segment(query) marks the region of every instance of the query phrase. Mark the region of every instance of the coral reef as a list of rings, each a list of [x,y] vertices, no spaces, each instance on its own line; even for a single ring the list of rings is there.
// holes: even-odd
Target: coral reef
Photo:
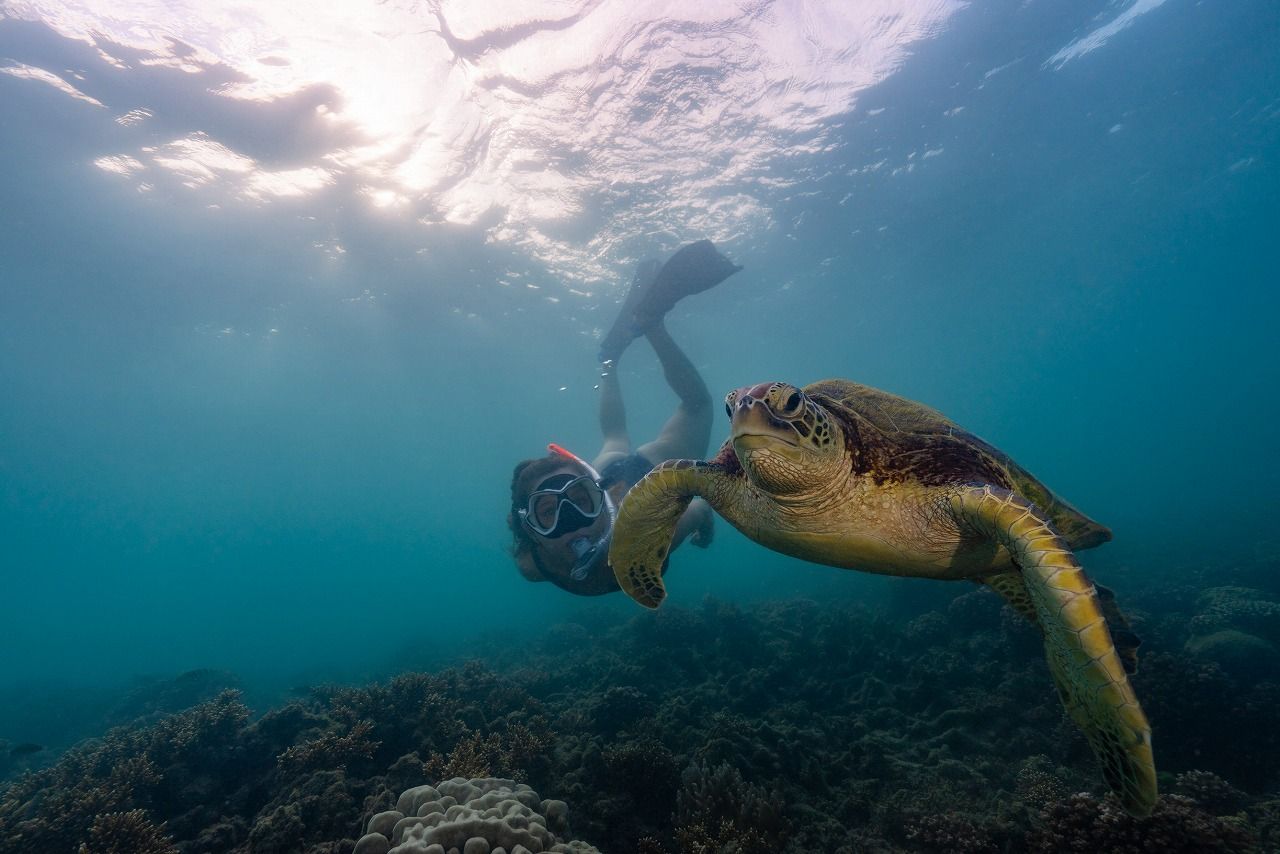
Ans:
[[[1274,642],[1280,642],[1280,604],[1264,591],[1247,587],[1224,586],[1207,589],[1197,597],[1198,614],[1190,620],[1193,633],[1203,635],[1226,629],[1236,630],[1256,635]]]
[[[1047,757],[1039,756],[1028,760],[1018,772],[1015,781],[1017,794],[1024,804],[1036,810],[1041,810],[1056,801],[1066,798],[1070,793],[1066,784],[1051,768],[1051,764]]]
[[[1280,602],[1262,590],[1237,586],[1213,587],[1200,593],[1195,600],[1196,613],[1189,621],[1190,635],[1183,646],[1186,651],[1199,660],[1217,665],[1228,676],[1243,682],[1280,681]]]
[[[92,828],[102,816],[114,813],[132,814],[137,810],[163,811],[168,816],[185,800],[198,795],[200,768],[221,766],[227,760],[233,734],[243,725],[249,714],[234,692],[225,692],[215,699],[142,729],[118,728],[69,752],[55,765],[18,779],[0,792],[0,850],[78,851],[80,842],[95,845]],[[118,822],[100,830],[98,834],[113,832]]]
[[[369,721],[359,721],[345,735],[327,734],[313,741],[292,746],[279,755],[278,760],[281,767],[293,770],[305,770],[331,768],[345,768],[349,761],[369,760],[380,743],[367,738],[373,724]]]
[[[907,828],[907,838],[923,851],[951,854],[996,854],[1001,850],[990,831],[968,817],[952,812],[946,812],[921,817],[911,821]]]
[[[126,812],[99,814],[89,829],[88,841],[79,846],[78,854],[177,854],[177,849],[161,827],[154,825],[147,816],[146,810],[137,809]]]
[[[1028,835],[1027,846],[1032,851],[1104,851],[1116,854],[1224,854],[1255,850],[1256,840],[1252,833],[1232,821],[1214,816],[1199,809],[1190,799],[1176,795],[1162,795],[1150,817],[1139,819],[1128,815],[1109,797],[1100,799],[1086,793],[1078,793],[1047,807],[1041,815],[1039,826]]]
[[[1238,811],[1248,799],[1245,793],[1211,772],[1192,770],[1177,775],[1175,787],[1178,793],[1191,799],[1199,807],[1215,815],[1227,815]]]
[[[696,763],[685,769],[677,801],[676,836],[683,850],[700,854],[724,851],[739,851],[745,854],[764,854],[778,849],[787,831],[787,823],[781,812],[781,795],[777,792],[770,793],[745,781],[736,769],[725,763],[710,769],[705,763]]]
[[[475,648],[484,661],[359,687],[326,685],[255,718],[235,691],[203,696],[226,676],[206,672],[155,684],[119,705],[141,715],[0,786],[0,854],[134,851],[347,854],[379,832],[386,843],[463,854],[506,847],[513,837],[448,835],[441,828],[452,823],[506,821],[529,851],[561,845],[582,851],[719,854],[838,852],[1109,850],[1119,852],[1280,850],[1280,683],[1271,660],[1230,667],[1208,654],[1208,638],[1234,631],[1276,645],[1267,570],[1250,565],[1239,568],[1239,583],[1221,568],[1197,569],[1121,598],[1144,639],[1135,686],[1151,719],[1164,794],[1150,819],[1133,819],[1105,797],[1091,754],[1050,687],[1037,630],[986,589],[886,580],[890,606],[874,611],[860,601],[785,601],[743,606],[713,600],[609,622],[551,627],[536,643],[514,646],[497,637]],[[537,798],[536,789],[573,804],[575,843],[568,843],[562,804]],[[395,813],[423,823],[395,837]],[[164,711],[187,696],[201,699],[185,711]],[[435,820],[420,810],[432,802],[441,807]],[[357,854],[382,851],[371,838]],[[447,781],[424,790],[422,780]]]
[[[202,668],[185,672],[169,679],[147,678],[137,680],[127,693],[107,711],[107,718],[112,726],[179,712],[215,698],[228,690],[240,691],[241,681],[235,674],[215,669]]]

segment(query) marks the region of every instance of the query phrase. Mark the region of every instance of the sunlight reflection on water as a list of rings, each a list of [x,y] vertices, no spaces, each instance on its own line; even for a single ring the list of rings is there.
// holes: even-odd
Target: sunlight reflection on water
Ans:
[[[226,101],[292,103],[300,136],[330,143],[302,158],[286,150],[277,164],[250,155],[211,121],[200,133],[98,154],[102,169],[140,184],[171,176],[190,192],[214,192],[250,203],[310,193],[341,181],[367,203],[425,223],[484,224],[491,240],[517,245],[571,282],[597,279],[617,258],[620,241],[660,225],[723,241],[770,223],[769,195],[787,187],[780,161],[829,145],[830,120],[850,110],[860,90],[885,78],[905,60],[913,43],[938,33],[962,3],[952,0],[884,0],[854,4],[701,2],[636,4],[623,0],[564,2],[363,2],[304,4],[114,0],[31,0],[9,5],[8,15],[42,21],[60,34],[90,43],[111,68],[135,74],[161,67],[210,78],[208,88]],[[142,125],[161,112],[157,103],[107,103],[122,124]],[[48,68],[40,79],[87,100],[98,94],[91,79],[78,86]]]

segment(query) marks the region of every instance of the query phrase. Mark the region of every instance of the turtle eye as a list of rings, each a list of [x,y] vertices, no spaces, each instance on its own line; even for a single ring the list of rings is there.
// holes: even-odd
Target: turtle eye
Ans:
[[[731,392],[725,396],[725,406],[726,412],[731,420],[733,416],[733,405],[736,399],[736,392]]]
[[[801,396],[799,392],[793,392],[788,398],[785,404],[784,412],[789,413],[796,411],[800,406],[801,400]]]

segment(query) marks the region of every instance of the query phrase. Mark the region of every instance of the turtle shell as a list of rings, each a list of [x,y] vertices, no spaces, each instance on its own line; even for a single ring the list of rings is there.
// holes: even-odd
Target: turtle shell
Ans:
[[[811,384],[803,389],[810,399],[826,408],[844,429],[855,474],[871,477],[879,482],[915,481],[930,485],[989,483],[1017,492],[1043,510],[1075,551],[1092,547],[1111,540],[1111,532],[1070,505],[1003,452],[955,424],[933,408],[875,388],[845,380],[833,379]]]

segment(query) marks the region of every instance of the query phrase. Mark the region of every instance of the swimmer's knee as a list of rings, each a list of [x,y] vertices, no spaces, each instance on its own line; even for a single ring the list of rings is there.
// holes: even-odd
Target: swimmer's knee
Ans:
[[[702,416],[711,414],[712,402],[709,392],[704,384],[699,383],[698,389],[689,389],[681,399],[681,406],[692,416]]]

